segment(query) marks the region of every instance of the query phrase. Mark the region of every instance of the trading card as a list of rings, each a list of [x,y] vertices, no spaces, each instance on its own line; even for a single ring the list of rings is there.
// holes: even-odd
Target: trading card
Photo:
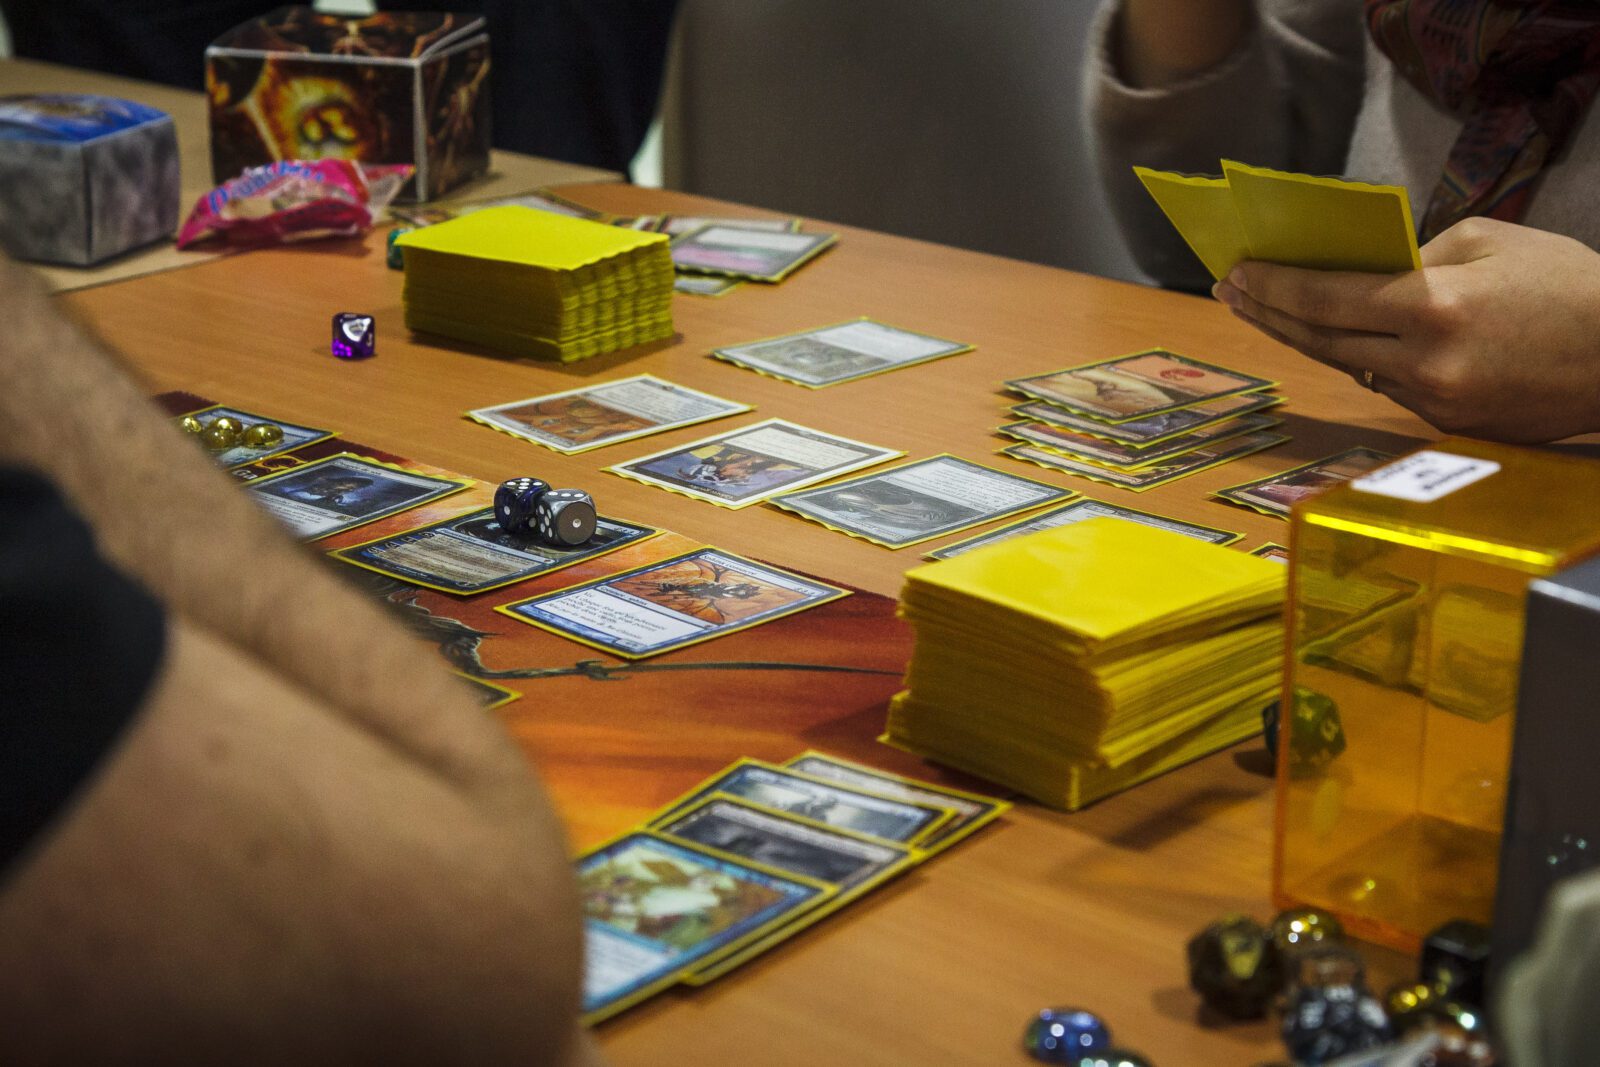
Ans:
[[[505,533],[498,524],[490,507],[422,527],[330,552],[334,558],[411,584],[458,595],[472,595],[561,569],[658,534],[655,528],[599,516],[595,532],[587,542],[576,546],[556,546],[526,535]]]
[[[485,710],[491,710],[520,699],[524,695],[515,690],[456,671],[455,674],[468,684],[473,695],[478,699]]]
[[[675,982],[686,969],[735,950],[829,899],[837,890],[823,883],[781,872],[648,831],[633,831],[579,858],[575,866],[585,925],[585,964],[582,1021],[589,1025],[611,1016]]]
[[[644,373],[636,376],[470,411],[466,417],[495,429],[569,455],[750,410],[751,405],[730,401],[674,384]]]
[[[645,232],[658,232],[662,215],[642,215],[640,216],[618,216],[609,220],[609,224],[616,227]]]
[[[783,491],[795,489],[868,467],[905,454],[803,427],[778,419],[770,419],[607,468],[611,473],[733,509],[749,506]]]
[[[1175,437],[1244,415],[1282,404],[1284,397],[1260,392],[1239,394],[1210,401],[1193,407],[1120,423],[1110,423],[1070,412],[1043,401],[1030,401],[1010,408],[1012,414],[1136,448],[1159,445]]]
[[[797,874],[848,889],[872,880],[886,871],[918,860],[909,847],[855,834],[792,815],[780,814],[751,804],[736,797],[716,794],[690,808],[675,811],[650,823],[648,828],[664,835],[686,840],[793,874]]]
[[[709,275],[696,275],[676,274],[674,278],[674,291],[685,294],[709,297],[721,297],[746,284],[739,279]]]
[[[709,226],[721,226],[738,229],[777,233],[790,233],[799,231],[802,220],[798,218],[752,218],[667,215],[661,216],[656,230],[674,237],[685,235]]]
[[[1136,492],[1141,492],[1249,454],[1270,448],[1289,440],[1289,436],[1268,432],[1257,432],[1212,446],[1194,450],[1172,460],[1133,471],[1123,471],[1069,458],[1059,453],[1025,444],[1011,446],[1002,450],[1003,454],[1050,469],[1060,470]]]
[[[1083,497],[1066,505],[943,547],[926,554],[929,559],[948,559],[976,549],[1031,533],[1101,517],[1111,517],[1171,531],[1213,544],[1226,545],[1242,539],[1243,534],[1199,525]]]
[[[817,822],[756,807],[734,797],[715,794],[692,809],[669,816],[649,828],[663,834],[692,841],[790,873],[805,875],[840,887],[837,896],[732,953],[694,970],[682,980],[691,985],[704,985],[757,956],[920,862],[927,855],[921,851],[825,826]]]
[[[1284,564],[1289,563],[1289,549],[1285,546],[1268,541],[1250,552],[1251,555],[1267,559]]]
[[[882,796],[907,802],[949,807],[955,812],[954,818],[925,838],[919,846],[926,855],[941,851],[986,826],[1012,807],[1011,803],[1002,799],[933,784],[882,771],[818,752],[809,751],[783,763],[784,767]]]
[[[246,483],[242,488],[303,540],[316,540],[469,488],[473,482],[422,474],[346,452]]]
[[[390,215],[417,226],[426,226],[461,217],[489,208],[507,206],[520,206],[562,215],[593,220],[602,218],[604,213],[569,200],[547,189],[541,188],[530,193],[443,206],[417,205],[394,205],[389,210]]]
[[[618,574],[496,608],[502,613],[626,659],[644,658],[735,632],[847,596],[847,591],[708,547]]]
[[[864,318],[853,321],[749,343],[712,350],[712,357],[814,389],[973,350],[973,346],[914,333]]]
[[[1268,477],[1219,490],[1214,495],[1260,512],[1286,518],[1295,504],[1325,489],[1366,473],[1394,459],[1393,455],[1362,447],[1358,447]]]
[[[835,243],[838,235],[830,233],[771,233],[722,225],[711,225],[672,240],[671,255],[676,268],[683,271],[724,275],[764,282],[777,282]]]
[[[1281,420],[1256,413],[1213,424],[1205,428],[1171,438],[1163,443],[1140,449],[1048,424],[1033,422],[1014,423],[998,428],[1001,434],[1063,453],[1071,457],[1129,470],[1141,468],[1182,455],[1197,448],[1277,425]]]
[[[753,759],[743,759],[688,793],[651,823],[679,814],[715,792],[737,797],[756,805],[882,840],[916,846],[949,823],[956,813],[947,803],[933,804],[917,801],[898,800]]]
[[[822,524],[890,548],[899,548],[1077,495],[1073,492],[948,455],[942,455],[809,491],[785,494],[772,500],[775,505]]]
[[[194,418],[203,423],[225,416],[234,418],[247,428],[263,424],[277,427],[282,433],[282,440],[274,445],[263,447],[250,447],[241,445],[213,454],[217,462],[225,468],[233,468],[296,449],[334,436],[333,432],[299,425],[218,404],[179,416],[179,418]]]
[[[1004,384],[1017,393],[1113,423],[1119,423],[1186,408],[1224,396],[1268,389],[1277,383],[1157,348],[1056,372],[1008,381]]]

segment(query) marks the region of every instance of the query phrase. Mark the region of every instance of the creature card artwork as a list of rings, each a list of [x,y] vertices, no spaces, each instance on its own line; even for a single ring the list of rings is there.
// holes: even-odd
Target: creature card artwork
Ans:
[[[646,373],[623,379],[470,411],[466,417],[495,429],[563,453],[571,454],[751,410],[751,405],[730,401],[668,382]]]
[[[475,594],[545,574],[606,553],[658,534],[655,528],[604,517],[597,520],[595,533],[584,543],[573,547],[549,544],[528,535],[509,534],[499,527],[491,507],[330,553],[334,558],[415,585],[458,595]]]
[[[188,413],[184,417],[192,417],[204,424],[220,417],[233,417],[247,428],[259,425],[275,426],[282,432],[282,440],[270,446],[252,447],[243,444],[212,454],[223,468],[232,468],[290,451],[334,436],[332,431],[305,427],[219,404]]]
[[[1077,495],[1071,491],[1028,478],[1020,477],[946,454],[805,492],[785,494],[773,500],[774,505],[837,530],[892,548],[899,548]]]
[[[659,232],[675,237],[686,235],[710,226],[716,226],[773,233],[791,233],[799,231],[802,219],[796,218],[749,218],[690,216],[668,214],[660,216],[655,229]]]
[[[903,454],[775,419],[771,419],[607,468],[611,473],[733,509],[743,508],[777,494],[871,466]]]
[[[1283,564],[1288,564],[1290,556],[1289,549],[1285,546],[1268,541],[1250,552],[1251,555],[1271,560]]]
[[[497,608],[505,614],[626,659],[638,659],[681,648],[782,617],[849,595],[847,591],[708,547],[632,570]]]
[[[772,283],[778,282],[835,243],[838,235],[829,233],[804,233],[767,232],[714,224],[672,240],[671,255],[675,268],[686,272],[713,274]]]
[[[425,475],[349,453],[339,453],[328,458],[245,483],[244,489],[302,540],[315,540],[439,498],[468,488],[473,482]]]
[[[1215,496],[1262,513],[1286,518],[1295,504],[1326,489],[1367,473],[1394,459],[1393,455],[1362,447],[1358,447],[1268,477],[1219,490]]]
[[[1002,454],[1049,469],[1060,470],[1093,480],[1138,492],[1144,491],[1288,441],[1289,436],[1267,432],[1257,432],[1216,445],[1193,450],[1172,460],[1132,471],[1124,471],[1074,459],[1053,451],[1026,444],[1011,446],[1002,450]]]
[[[1027,534],[1100,517],[1111,517],[1167,530],[1210,543],[1224,545],[1241,540],[1243,534],[1186,522],[1088,498],[1082,498],[1066,505],[943,547],[926,554],[929,559],[949,559],[973,550]]]
[[[604,1020],[673,983],[686,969],[725,954],[827,900],[836,891],[824,883],[781,872],[646,831],[634,831],[580,858],[575,865],[585,924],[585,966],[582,1014],[586,1025]]]
[[[884,841],[916,846],[952,821],[957,813],[948,805],[896,799],[756,760],[745,759],[694,789],[653,823],[684,811],[713,794],[722,793],[774,811],[782,812]]]
[[[711,356],[755,371],[812,388],[836,384],[972,350],[972,345],[922,335],[863,318],[862,319],[745,344],[714,349]]]
[[[1197,448],[1277,425],[1281,420],[1265,415],[1253,414],[1215,423],[1204,428],[1170,438],[1159,444],[1139,448],[1098,438],[1049,424],[1028,421],[1001,426],[998,432],[1006,436],[1060,452],[1071,457],[1129,470],[1138,469],[1182,455]]]
[[[1017,393],[1109,422],[1119,423],[1186,408],[1222,397],[1272,388],[1277,383],[1160,349],[1155,349],[1046,374],[1008,381],[1006,385]]]
[[[661,833],[729,853],[787,872],[808,876],[838,886],[839,893],[821,906],[810,910],[733,953],[697,967],[682,980],[689,985],[705,985],[839,909],[924,859],[925,852],[836,829],[813,821],[760,808],[730,796],[716,794],[692,808],[666,817],[650,827]]]
[[[676,274],[674,278],[674,290],[679,293],[708,297],[721,297],[745,284],[740,279],[705,275],[696,275]]]
[[[1180,435],[1197,431],[1234,418],[1276,406],[1285,402],[1282,396],[1258,392],[1238,394],[1203,403],[1193,407],[1120,423],[1110,423],[1071,412],[1046,402],[1035,400],[1014,406],[1009,410],[1015,415],[1136,448],[1156,446]]]
[[[783,766],[792,770],[892,799],[913,803],[949,807],[955,813],[952,819],[920,842],[919,846],[926,856],[942,851],[987,825],[1012,807],[1011,803],[1000,798],[973,793],[893,774],[815,751],[809,751],[786,762]]]

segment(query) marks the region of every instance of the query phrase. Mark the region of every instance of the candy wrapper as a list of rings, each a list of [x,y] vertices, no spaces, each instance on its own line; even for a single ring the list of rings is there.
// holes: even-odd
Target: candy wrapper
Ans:
[[[178,233],[177,244],[180,249],[215,235],[232,244],[259,246],[335,236],[351,236],[365,231],[410,177],[414,169],[411,165],[363,165],[346,160],[327,159],[312,161],[281,161],[247,169],[237,178],[225,182],[200,199]]]

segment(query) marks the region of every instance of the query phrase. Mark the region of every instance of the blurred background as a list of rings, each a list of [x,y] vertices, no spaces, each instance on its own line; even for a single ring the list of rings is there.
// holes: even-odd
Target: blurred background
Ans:
[[[1013,0],[997,5],[958,0],[625,0],[619,3],[530,1],[484,7],[495,42],[496,140],[500,147],[628,170],[636,181],[1122,279],[1141,280],[1110,220],[1088,158],[1080,111],[1080,87],[1093,0]],[[41,16],[33,0],[9,0],[15,18],[42,22],[19,53],[200,88],[203,44],[234,23],[247,2],[63,0],[49,7],[60,14]],[[572,112],[561,124],[599,127],[568,137],[516,119],[528,110]],[[95,32],[120,20],[153,38],[143,57],[120,44],[113,29]],[[173,38],[181,74],[152,69],[163,34]],[[320,10],[357,15],[373,11],[371,0],[318,0]],[[382,5],[449,11],[449,0]],[[0,54],[10,54],[10,37],[0,24]]]

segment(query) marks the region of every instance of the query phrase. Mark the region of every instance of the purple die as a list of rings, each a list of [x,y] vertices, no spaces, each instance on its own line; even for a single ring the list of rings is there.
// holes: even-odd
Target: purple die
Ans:
[[[368,358],[375,354],[375,318],[370,315],[348,312],[334,314],[332,321],[332,354],[343,359]]]

